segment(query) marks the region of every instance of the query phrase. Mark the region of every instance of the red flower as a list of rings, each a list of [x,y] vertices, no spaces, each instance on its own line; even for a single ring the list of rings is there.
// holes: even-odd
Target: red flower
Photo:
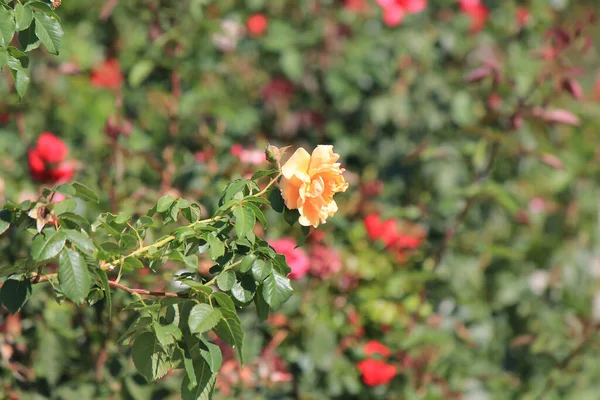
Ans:
[[[379,360],[371,359],[367,359],[357,363],[357,367],[361,373],[362,377],[364,383],[370,386],[375,386],[389,383],[394,377],[397,371],[396,367]]]
[[[383,13],[383,20],[385,24],[391,27],[397,26],[403,22],[405,12],[403,8],[396,4],[385,7]]]
[[[375,340],[370,340],[372,341],[367,342],[364,347],[363,350],[364,354],[369,355],[378,354],[386,358],[390,356],[390,349],[386,346],[379,342]]]
[[[67,157],[69,150],[65,142],[50,132],[43,132],[37,140],[36,148],[41,159],[48,163],[60,163]]]
[[[266,30],[268,26],[268,18],[263,14],[258,13],[250,16],[246,21],[246,26],[248,31],[251,36],[259,36],[263,34]]]
[[[300,248],[296,248],[296,242],[291,238],[281,238],[273,241],[269,241],[269,245],[277,252],[283,255],[291,269],[291,273],[289,275],[289,279],[298,280],[304,277],[308,273],[310,266],[310,262],[308,257],[304,250]]]
[[[118,59],[108,59],[93,69],[91,73],[91,82],[93,86],[98,88],[117,89],[122,85],[124,79]]]
[[[318,277],[322,279],[326,279],[335,274],[341,269],[342,263],[339,255],[333,248],[319,244],[314,244],[310,250],[310,273],[314,276]]]
[[[484,27],[487,20],[489,16],[489,10],[478,0],[459,0],[459,4],[461,11],[468,15],[471,20],[471,29],[475,32],[480,31]]]
[[[397,0],[398,4],[404,9],[405,12],[410,14],[422,12],[427,6],[427,0]]]
[[[70,181],[74,174],[74,166],[70,163],[61,163],[56,167],[49,170],[49,176],[52,181],[56,184],[64,183]]]
[[[365,217],[364,222],[367,232],[368,236],[373,240],[377,240],[381,239],[385,244],[387,246],[391,245],[397,238],[397,224],[395,219],[389,219],[383,222],[381,220],[379,216],[380,215],[372,214]]]
[[[531,14],[527,8],[522,6],[517,8],[516,15],[516,20],[519,27],[523,27],[528,24],[531,18]]]
[[[345,8],[352,12],[359,13],[365,12],[367,9],[367,1],[365,0],[345,0],[344,3]]]
[[[49,181],[55,183],[63,183],[69,181],[72,177],[75,171],[74,164],[64,161],[69,152],[67,144],[50,132],[44,132],[37,140],[35,148],[28,150],[28,162],[31,175],[34,180],[40,182]]]
[[[39,182],[47,180],[47,175],[44,162],[40,156],[37,149],[29,149],[28,152],[28,162],[31,176],[34,180]]]

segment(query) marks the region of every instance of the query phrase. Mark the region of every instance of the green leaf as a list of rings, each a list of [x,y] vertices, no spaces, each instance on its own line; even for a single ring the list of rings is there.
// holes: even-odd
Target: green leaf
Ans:
[[[222,196],[219,202],[219,205],[222,206],[230,201],[235,199],[240,200],[244,196],[241,193],[246,186],[247,181],[243,179],[237,179],[227,185],[227,186],[223,192]]]
[[[75,210],[77,206],[76,200],[72,199],[66,199],[54,204],[54,212],[59,216],[67,212],[71,212]]]
[[[18,313],[31,296],[32,290],[32,286],[29,279],[22,280],[8,279],[3,284],[0,293],[0,299],[3,305],[13,314]]]
[[[231,293],[234,298],[242,303],[249,303],[254,296],[256,289],[256,285],[255,281],[251,277],[247,275],[243,275],[240,280],[235,283],[231,290]]]
[[[110,286],[108,278],[106,272],[103,270],[98,269],[96,271],[101,280],[103,290],[104,290],[106,302],[106,306],[108,310],[109,317],[109,321],[111,320],[112,310],[112,302]]]
[[[27,70],[22,66],[21,61],[13,56],[9,56],[7,63],[12,75],[15,82],[15,87],[19,96],[22,98],[25,94],[30,81],[29,75]]]
[[[2,219],[0,219],[0,234],[4,233],[9,227],[10,225],[10,223]]]
[[[63,248],[66,240],[66,236],[63,232],[56,231],[46,234],[41,234],[36,236],[33,241],[30,250],[30,254],[34,261],[41,262],[49,260],[57,256]]]
[[[60,215],[60,220],[67,220],[77,225],[81,228],[88,229],[91,227],[89,221],[85,218],[78,214],[70,213],[71,212],[67,212]]]
[[[13,12],[12,10],[6,9],[0,6],[0,47],[7,48],[12,40],[16,27]]]
[[[240,320],[232,300],[224,293],[212,293],[212,296],[217,302],[223,315],[223,317],[214,329],[218,336],[233,346],[236,350],[241,363],[243,364],[243,337],[244,335]]]
[[[65,296],[77,304],[81,304],[85,301],[90,289],[91,280],[87,264],[83,256],[77,251],[69,249],[64,249],[61,253],[59,260],[58,277],[61,288]]]
[[[60,193],[64,194],[66,196],[70,197],[75,196],[76,192],[75,188],[72,185],[68,184],[61,184],[54,188],[54,191]]]
[[[256,222],[256,218],[253,212],[249,207],[239,206],[233,209],[233,214],[235,218],[235,227],[236,235],[240,238],[244,238],[249,233],[253,231]]]
[[[85,232],[68,229],[62,229],[69,241],[83,253],[88,255],[92,255],[96,252],[96,248],[92,241],[89,237]]]
[[[268,199],[271,204],[271,206],[276,212],[281,213],[284,211],[284,201],[281,195],[281,193],[279,189],[274,188],[270,190],[268,195]]]
[[[181,389],[181,395],[183,400],[209,400],[212,398],[212,394],[216,380],[217,375],[216,373],[212,373],[208,364],[203,358],[199,360],[194,360],[194,371],[197,383],[197,386],[191,385],[188,375],[183,377]]]
[[[2,71],[4,66],[8,63],[8,53],[6,49],[0,47],[0,71]]]
[[[142,262],[138,259],[134,257],[126,257],[123,262],[123,266],[126,271],[131,271],[144,268],[144,266]]]
[[[209,233],[206,237],[206,239],[209,245],[209,250],[210,256],[212,260],[215,260],[224,255],[225,252],[225,248],[223,243],[215,236]]]
[[[16,24],[16,31],[22,31],[29,27],[33,19],[33,14],[32,10],[29,5],[24,6],[18,2],[14,8]]]
[[[85,186],[77,182],[75,182],[70,185],[75,189],[75,194],[74,196],[82,199],[88,201],[92,201],[96,203],[99,203],[99,199],[97,195],[92,190]]]
[[[165,195],[160,198],[157,203],[156,210],[157,212],[162,213],[168,211],[171,206],[175,201],[175,200],[176,199],[169,195]]]
[[[167,373],[171,367],[168,356],[154,334],[150,332],[144,332],[135,341],[132,350],[132,358],[138,372],[144,376],[149,381],[159,379]]]
[[[243,273],[249,271],[252,267],[257,258],[255,254],[247,254],[242,261],[239,266],[239,271]]]
[[[264,280],[272,271],[272,265],[271,261],[256,260],[252,266],[252,275],[255,281],[260,282]]]
[[[261,321],[266,321],[269,315],[269,306],[264,299],[263,295],[262,294],[262,286],[259,286],[256,294],[254,297],[254,302],[256,307],[257,313]]]
[[[165,347],[175,343],[182,338],[182,333],[180,329],[174,324],[162,325],[155,320],[153,324],[153,329],[160,344]]]
[[[51,54],[59,55],[62,40],[63,32],[59,22],[54,18],[46,14],[35,12],[34,17],[36,22],[35,27],[35,32],[37,36]]]
[[[274,169],[270,169],[272,170],[264,170],[258,171],[252,175],[251,179],[254,180],[260,179],[260,178],[268,176],[276,175],[278,172],[278,170]]]
[[[222,317],[222,314],[220,310],[214,308],[207,304],[196,304],[190,311],[188,322],[189,329],[193,333],[202,333],[211,330],[218,324]]]
[[[274,310],[280,307],[280,305],[289,299],[293,291],[290,284],[290,280],[274,271],[264,280],[262,293],[265,300],[270,307]]]
[[[222,272],[217,276],[217,285],[221,291],[228,291],[232,288],[236,281],[236,277],[235,273],[231,270],[227,270]]]
[[[155,66],[154,62],[150,60],[141,60],[136,63],[131,69],[128,77],[129,83],[132,87],[136,87],[140,85],[151,73]]]
[[[254,204],[250,203],[246,203],[246,207],[251,210],[254,215],[260,222],[265,230],[267,227],[267,221],[265,217],[263,212],[261,211],[259,207]]]
[[[199,220],[201,216],[201,211],[200,207],[196,204],[192,203],[189,207],[181,209],[182,214],[185,219],[191,223]]]
[[[200,352],[201,356],[205,359],[209,366],[212,372],[216,373],[220,368],[222,364],[222,353],[220,347],[214,343],[201,338],[201,343],[205,346],[205,350],[200,346]]]
[[[291,210],[286,207],[284,211],[284,220],[291,226],[293,226],[297,221],[299,217],[299,213],[298,210]]]

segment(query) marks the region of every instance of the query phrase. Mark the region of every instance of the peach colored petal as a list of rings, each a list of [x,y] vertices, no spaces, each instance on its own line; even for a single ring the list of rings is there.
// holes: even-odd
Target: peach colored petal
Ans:
[[[282,196],[284,200],[285,204],[288,209],[298,209],[298,202],[300,195],[299,188],[292,185],[290,181],[284,179],[281,181],[280,188]]]
[[[290,179],[298,172],[307,173],[311,158],[308,152],[302,148],[298,148],[294,153],[286,162],[281,169],[283,175],[285,179]]]

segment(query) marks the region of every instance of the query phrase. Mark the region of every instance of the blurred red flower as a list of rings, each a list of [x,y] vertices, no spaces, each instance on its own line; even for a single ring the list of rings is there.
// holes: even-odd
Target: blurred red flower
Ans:
[[[91,70],[91,82],[94,87],[110,89],[117,89],[123,84],[123,76],[119,62],[117,59],[108,59]]]
[[[73,164],[65,161],[69,151],[67,144],[50,132],[44,132],[38,139],[34,148],[28,150],[28,162],[31,175],[35,181],[44,182],[48,181],[56,183],[63,183],[69,181],[73,176],[75,169]]]
[[[385,221],[381,221],[380,216],[375,214],[371,214],[364,218],[364,222],[367,232],[368,236],[373,240],[377,240],[381,239],[386,246],[390,246],[397,238],[397,222],[393,219],[389,219]]]
[[[380,342],[375,340],[371,340],[365,344],[364,349],[363,347],[364,354],[369,355],[378,354],[384,357],[389,357],[390,355],[390,349],[386,346],[384,345]]]
[[[531,18],[531,14],[527,8],[522,6],[517,8],[516,15],[516,20],[519,27],[523,27],[523,26],[527,25]]]
[[[477,32],[481,30],[485,25],[489,16],[489,11],[483,3],[479,0],[459,0],[459,5],[462,12],[468,15],[471,20],[471,27],[472,31]]]
[[[379,360],[371,359],[366,359],[357,363],[357,367],[361,373],[362,377],[364,383],[370,386],[375,386],[389,383],[394,377],[397,371],[396,367]]]
[[[422,12],[427,6],[427,0],[397,0],[397,3],[409,14]]]
[[[412,14],[421,12],[427,7],[427,0],[377,0],[378,5],[383,8],[383,20],[386,25],[393,27],[401,24],[404,18],[405,14]]]
[[[258,13],[254,14],[247,18],[246,23],[246,27],[248,31],[251,36],[259,36],[263,34],[266,30],[268,26],[268,18],[263,14]]]
[[[305,251],[300,248],[296,248],[297,244],[292,238],[283,238],[275,240],[269,241],[269,245],[277,252],[283,255],[291,269],[291,273],[289,275],[289,279],[298,280],[304,277],[308,273],[310,266],[310,261]]]

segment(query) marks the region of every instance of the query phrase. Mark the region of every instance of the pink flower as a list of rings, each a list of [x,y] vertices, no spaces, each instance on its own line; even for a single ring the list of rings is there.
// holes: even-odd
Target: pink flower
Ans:
[[[333,248],[319,244],[315,244],[310,250],[310,273],[314,276],[325,279],[335,274],[340,271],[342,264],[338,253]]]
[[[276,252],[281,254],[285,257],[287,264],[291,267],[291,272],[289,275],[289,279],[298,280],[304,277],[308,273],[310,266],[310,261],[305,251],[300,248],[296,248],[296,242],[291,238],[288,237],[269,241],[269,244]]]

